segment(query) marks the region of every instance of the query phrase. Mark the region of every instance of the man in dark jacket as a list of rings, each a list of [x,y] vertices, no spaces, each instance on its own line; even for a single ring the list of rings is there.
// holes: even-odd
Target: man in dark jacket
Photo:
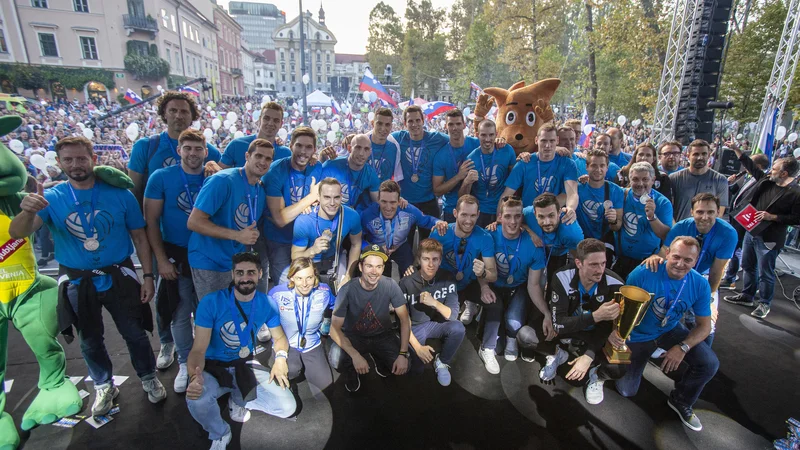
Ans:
[[[759,222],[757,226],[746,233],[743,244],[742,265],[744,273],[744,288],[740,294],[724,297],[726,302],[753,307],[756,288],[760,293],[760,303],[751,315],[763,319],[768,315],[774,291],[775,277],[774,273],[776,260],[785,243],[788,226],[800,224],[800,190],[797,185],[796,178],[800,163],[792,157],[775,160],[768,174],[760,170],[747,155],[743,155],[736,145],[730,145],[743,165],[742,166],[757,180],[750,203],[757,211],[755,219]]]

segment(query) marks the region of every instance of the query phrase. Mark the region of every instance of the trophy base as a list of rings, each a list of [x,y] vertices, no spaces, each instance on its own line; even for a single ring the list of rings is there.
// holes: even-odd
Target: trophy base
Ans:
[[[604,353],[609,363],[614,364],[631,364],[631,351],[625,346],[618,348],[613,347],[610,343],[606,343],[604,347]]]

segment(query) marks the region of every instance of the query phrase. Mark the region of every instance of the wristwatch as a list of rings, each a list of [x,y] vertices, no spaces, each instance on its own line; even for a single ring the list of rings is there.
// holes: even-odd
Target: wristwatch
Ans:
[[[143,278],[153,278],[154,280],[154,274],[152,273],[144,273],[143,276]]]
[[[407,351],[400,351],[399,354],[399,356],[403,356],[407,358],[408,360],[409,356],[409,352]]]
[[[679,345],[680,349],[685,353],[688,353],[689,349],[690,351],[690,346],[684,342],[681,342]]]
[[[288,359],[288,353],[284,350],[280,350],[276,352],[275,356],[276,360],[277,358],[281,358]]]
[[[646,220],[651,221],[655,221],[657,218],[658,217],[654,215],[653,218],[649,218]]]

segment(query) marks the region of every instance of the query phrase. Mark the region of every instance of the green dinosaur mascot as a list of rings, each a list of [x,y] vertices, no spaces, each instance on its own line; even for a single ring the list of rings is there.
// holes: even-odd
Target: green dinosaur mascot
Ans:
[[[25,413],[21,424],[22,430],[29,430],[40,424],[49,424],[63,417],[78,413],[82,407],[82,401],[75,386],[65,377],[66,363],[64,351],[56,338],[58,331],[56,309],[57,301],[57,283],[52,278],[38,274],[32,239],[11,239],[8,229],[11,219],[20,212],[20,202],[26,194],[22,193],[28,177],[26,170],[21,162],[7,147],[0,143],[0,450],[15,449],[20,441],[13,419],[5,410],[6,396],[2,387],[4,383],[8,351],[8,332],[9,320],[19,330],[36,357],[40,367],[38,387],[40,391]],[[17,116],[0,117],[0,136],[4,136],[21,125],[21,118]]]

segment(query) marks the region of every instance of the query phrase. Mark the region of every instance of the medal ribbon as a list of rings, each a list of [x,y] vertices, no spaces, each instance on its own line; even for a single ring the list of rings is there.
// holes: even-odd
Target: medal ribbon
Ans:
[[[296,289],[293,289],[295,312],[296,319],[298,330],[298,347],[302,349],[304,348],[303,342],[307,329],[311,309],[312,297],[314,293],[314,289],[313,288],[307,297],[306,307],[302,309],[297,294]],[[304,316],[303,320],[301,322],[301,314]],[[304,313],[301,312],[303,309]]]
[[[252,195],[252,188],[248,181],[243,168],[239,169],[239,170],[245,185],[246,190],[247,192],[246,196],[249,208],[250,220],[250,224],[256,221],[257,214],[258,196],[258,188],[256,188],[255,195]]]
[[[460,248],[456,244],[457,239],[460,239],[456,236],[454,228],[453,237],[454,261],[456,265],[457,272],[464,273],[464,268],[462,262],[467,260],[466,256],[467,256],[468,252],[469,242],[468,238],[463,238],[467,241],[464,250],[464,257],[463,261],[459,255],[458,248]]]
[[[243,318],[246,323],[246,328],[242,331],[240,325],[238,322],[235,310],[236,306],[236,301],[234,293],[234,288],[230,288],[228,303],[229,309],[234,325],[234,327],[239,338],[240,348],[245,347],[249,348],[250,340],[254,327],[254,322],[252,319],[252,315],[254,307],[255,299],[254,297],[250,302],[250,308],[248,315],[244,315],[243,308],[241,311]]]
[[[302,198],[308,195],[308,191],[309,187],[306,183],[306,178],[305,173],[302,174],[303,180],[303,189],[300,196]],[[291,172],[301,173],[294,170],[295,169],[290,169],[289,179],[292,187],[292,193],[296,189],[295,178]],[[292,201],[291,194],[290,192],[289,200]],[[285,206],[289,206],[291,203],[290,204]]]
[[[411,162],[412,166],[412,171],[413,175],[419,175],[419,167],[421,159],[422,154],[424,150],[424,138],[420,143],[419,151],[416,156],[417,157],[412,158]],[[410,147],[414,141],[410,139]]]
[[[192,208],[194,207],[194,203],[193,194],[189,187],[187,176],[181,165],[179,163],[181,177],[184,185],[184,189],[187,195],[187,198]],[[203,175],[201,172],[202,180],[205,180]],[[201,181],[201,185],[202,187],[203,181]]]
[[[518,255],[520,246],[522,239],[522,232],[517,240],[516,248],[514,252],[515,258],[512,260],[509,255],[508,250],[508,245],[504,245],[509,241],[505,240],[503,247],[503,252],[505,256],[509,266],[509,270],[507,275],[511,276],[515,273],[516,269],[514,269],[514,262],[517,262],[519,260]]]
[[[396,226],[395,222],[398,218],[398,214],[396,212],[395,215],[391,220],[384,219],[384,236],[387,250],[391,249],[393,244],[393,239]],[[387,228],[390,231],[387,235]]]
[[[680,287],[674,300],[670,300],[670,288],[669,277],[665,272],[664,276],[666,279],[662,278],[662,286],[664,289],[664,294],[665,300],[669,305],[661,324],[662,328],[666,326],[668,319],[674,307],[677,303],[684,288],[688,279],[688,274],[684,276]]]
[[[490,187],[491,174],[487,175],[485,169],[486,169],[484,159],[484,155],[481,150],[480,156],[481,168],[480,177],[483,181],[485,183],[487,192],[487,196],[489,195]],[[494,148],[491,153],[491,157],[489,165],[490,172],[494,166],[493,162],[496,151],[495,153]]]
[[[87,219],[87,215],[84,211],[80,201],[78,201],[76,194],[71,184],[68,181],[67,185],[74,201],[75,209],[77,213],[86,237],[86,239],[90,239],[94,238],[94,226],[95,216],[94,212],[96,208],[98,191],[96,188],[98,182],[95,180],[95,185],[92,187],[91,210]]]
[[[711,243],[716,232],[716,228],[712,225],[711,230],[704,236],[702,248],[699,256],[696,262],[694,267],[698,266],[700,262],[708,251],[710,249]],[[696,224],[694,224],[695,234],[696,237],[699,233],[697,229]]]

